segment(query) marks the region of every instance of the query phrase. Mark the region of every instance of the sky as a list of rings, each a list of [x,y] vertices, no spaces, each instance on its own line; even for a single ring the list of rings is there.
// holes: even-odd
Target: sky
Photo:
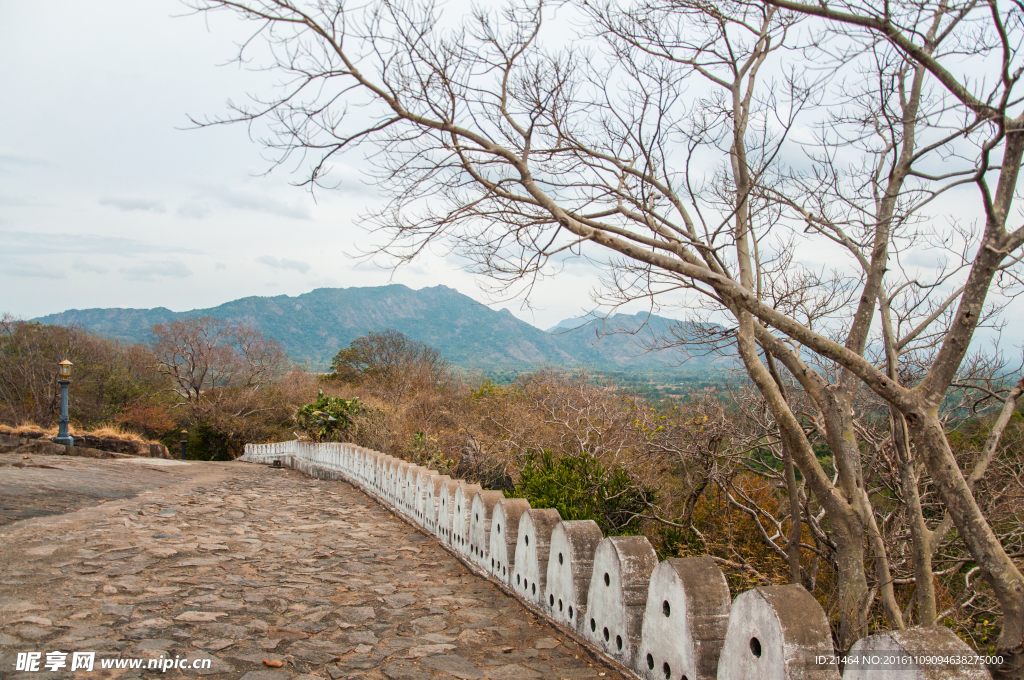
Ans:
[[[434,252],[396,271],[358,258],[374,241],[359,223],[359,216],[382,202],[375,189],[364,182],[359,167],[344,168],[345,190],[316,195],[290,184],[298,178],[284,170],[265,175],[270,163],[241,125],[193,130],[188,119],[223,114],[227,99],[239,100],[271,83],[269,76],[227,65],[242,34],[231,19],[189,16],[178,0],[104,0],[100,3],[0,1],[0,130],[0,306],[0,311],[31,318],[72,308],[119,307],[166,307],[176,311],[208,307],[246,296],[298,295],[319,287],[357,287],[401,283],[415,289],[442,284],[545,329],[593,308],[589,292],[598,281],[595,268],[575,264],[534,290],[528,309],[518,300],[494,301],[455,258]]]
[[[226,64],[236,53],[234,42],[247,36],[231,15],[190,16],[180,0],[104,0],[100,3],[0,1],[0,226],[0,312],[31,318],[74,308],[119,307],[166,307],[175,311],[211,307],[245,296],[298,295],[320,287],[358,287],[401,283],[415,289],[443,284],[544,329],[594,309],[591,293],[601,281],[598,267],[576,260],[532,290],[527,307],[521,299],[494,299],[456,257],[433,251],[395,271],[358,258],[376,241],[360,224],[359,217],[382,204],[382,197],[365,180],[366,162],[356,158],[334,168],[332,178],[343,178],[343,190],[318,192],[315,200],[286,168],[266,174],[270,161],[241,125],[194,129],[189,120],[224,114],[227,100],[243,101],[250,92],[266,92],[276,77]],[[977,203],[965,188],[938,210],[939,218],[975,222],[976,216],[957,212]],[[819,245],[802,249],[796,260],[813,269],[828,269],[834,260],[832,251]],[[1016,301],[1005,316],[1015,349],[1024,335],[1024,301]],[[920,248],[909,254],[929,267],[930,250]],[[461,0],[446,5],[447,19],[457,18]],[[635,312],[645,309],[639,301],[618,311]],[[677,308],[661,314],[683,318],[685,311]]]

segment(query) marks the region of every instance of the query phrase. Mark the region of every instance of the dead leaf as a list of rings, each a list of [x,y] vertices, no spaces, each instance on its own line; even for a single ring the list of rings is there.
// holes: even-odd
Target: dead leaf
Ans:
[[[268,660],[266,659],[262,661],[266,666],[277,668],[284,666],[284,662],[280,660],[276,659],[272,659]]]

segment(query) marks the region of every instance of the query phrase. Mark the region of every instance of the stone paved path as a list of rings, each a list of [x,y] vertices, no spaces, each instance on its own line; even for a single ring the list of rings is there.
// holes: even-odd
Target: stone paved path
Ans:
[[[414,529],[344,482],[316,481],[294,471],[240,463],[156,464],[37,456],[22,462],[43,467],[15,469],[0,459],[0,489],[36,488],[50,514],[0,525],[0,669],[5,680],[73,675],[66,671],[14,672],[16,652],[81,651],[95,651],[98,658],[178,657],[212,659],[209,671],[98,670],[75,677],[139,677],[208,675],[255,680],[370,678],[395,680],[623,677],[488,582],[472,574],[431,537]],[[74,500],[55,502],[50,496],[80,480]]]

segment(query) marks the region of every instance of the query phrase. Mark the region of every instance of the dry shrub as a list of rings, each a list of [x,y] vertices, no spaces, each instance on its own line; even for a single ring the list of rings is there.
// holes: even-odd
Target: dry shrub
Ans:
[[[101,438],[144,443],[158,443],[143,437],[135,432],[116,426],[106,425],[90,429],[79,428],[73,424],[69,424],[69,434],[73,436],[82,436],[87,435]],[[59,431],[57,427],[44,428],[33,424],[23,424],[15,426],[0,424],[0,433],[16,437],[30,435],[35,435],[47,437],[55,437]]]

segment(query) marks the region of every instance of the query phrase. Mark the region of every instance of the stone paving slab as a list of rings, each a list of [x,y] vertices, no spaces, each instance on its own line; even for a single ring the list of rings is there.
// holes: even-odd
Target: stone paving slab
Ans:
[[[194,675],[261,680],[300,678],[419,680],[450,678],[510,680],[625,677],[485,580],[472,574],[432,538],[402,521],[347,483],[313,480],[296,471],[242,463],[195,463],[183,466],[131,464],[120,461],[80,459],[71,467],[65,457],[32,456],[30,469],[0,465],[0,491],[31,486],[33,493],[19,492],[28,507],[44,506],[50,514],[0,525],[0,667],[6,680],[59,676],[132,678]],[[45,652],[95,651],[98,658],[210,658],[209,670],[122,670],[14,672],[16,652]],[[80,481],[75,501],[57,499],[71,493],[74,480]]]
[[[190,463],[156,458],[122,458],[100,459],[68,456],[34,455],[18,453],[0,454],[0,527],[24,519],[64,513],[95,505],[99,502],[129,498],[142,492],[174,484],[200,473]]]

